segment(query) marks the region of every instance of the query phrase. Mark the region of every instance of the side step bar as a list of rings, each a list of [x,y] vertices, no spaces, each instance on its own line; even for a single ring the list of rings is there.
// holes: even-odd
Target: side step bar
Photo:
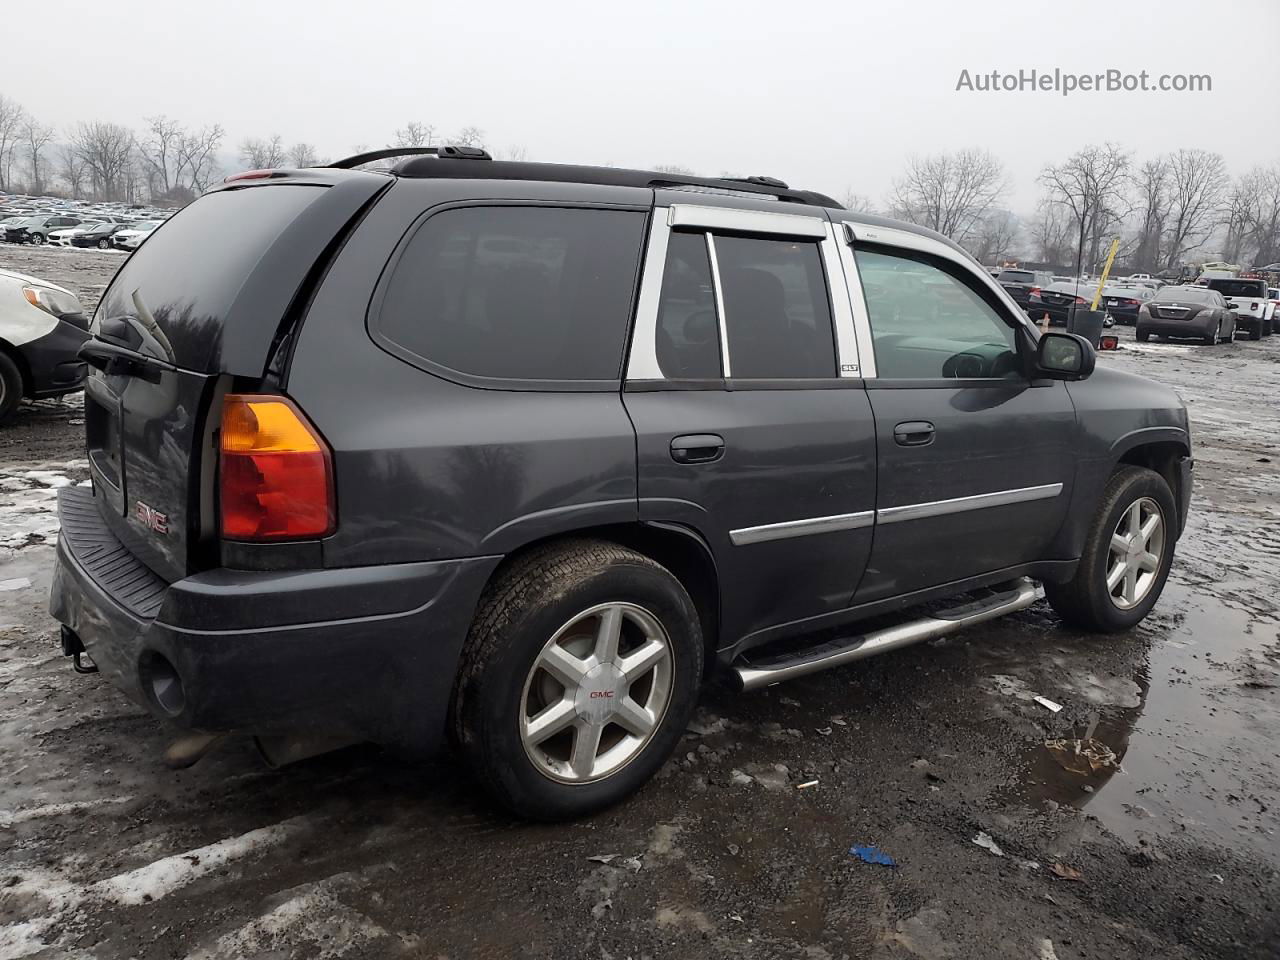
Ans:
[[[1027,608],[1043,596],[1043,588],[1030,578],[1021,578],[996,588],[994,593],[914,620],[858,636],[838,639],[805,650],[732,667],[742,690],[749,691],[835,667],[891,650],[943,636],[967,627]]]

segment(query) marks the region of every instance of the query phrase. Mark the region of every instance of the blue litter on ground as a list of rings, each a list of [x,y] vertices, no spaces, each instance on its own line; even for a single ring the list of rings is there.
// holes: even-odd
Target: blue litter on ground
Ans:
[[[867,863],[896,867],[896,861],[890,856],[874,846],[855,846],[850,849],[849,853]]]

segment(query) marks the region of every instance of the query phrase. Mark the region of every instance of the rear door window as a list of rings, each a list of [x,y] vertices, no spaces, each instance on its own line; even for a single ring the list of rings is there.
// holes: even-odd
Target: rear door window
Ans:
[[[395,263],[373,323],[374,337],[403,358],[478,378],[524,381],[613,381],[619,377],[646,217],[638,211],[527,206],[462,206],[436,214],[423,222]]]
[[[656,353],[660,369],[665,377],[675,379],[707,379],[722,377],[722,359],[714,290],[706,237],[703,233],[676,233],[670,235],[658,310]]]
[[[831,309],[819,246],[816,242],[715,235],[713,240],[722,293],[731,377],[736,378],[769,379],[829,378],[837,376]]]

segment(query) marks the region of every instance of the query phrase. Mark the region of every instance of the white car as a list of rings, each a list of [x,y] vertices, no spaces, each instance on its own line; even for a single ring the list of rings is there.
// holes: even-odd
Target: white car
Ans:
[[[13,413],[23,397],[32,398],[56,396],[80,389],[85,378],[86,364],[78,358],[78,350],[88,338],[89,316],[76,296],[68,290],[44,280],[0,269],[0,423]]]
[[[60,228],[48,234],[48,245],[68,247],[72,246],[71,239],[74,235],[81,233],[91,228],[98,226],[101,221],[86,221],[76,226]]]
[[[135,249],[160,225],[160,221],[140,221],[128,229],[120,231],[113,235],[112,240],[114,245],[119,248],[129,250]]]

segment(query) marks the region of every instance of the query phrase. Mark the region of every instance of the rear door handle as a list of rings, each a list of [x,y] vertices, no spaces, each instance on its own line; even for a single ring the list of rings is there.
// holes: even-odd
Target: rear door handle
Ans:
[[[721,436],[713,434],[679,435],[670,441],[670,452],[672,459],[678,463],[704,463],[717,461],[723,456],[725,444]]]
[[[901,446],[921,446],[930,444],[934,440],[936,431],[934,425],[927,421],[906,421],[896,425],[894,429],[894,438],[896,443]]]

